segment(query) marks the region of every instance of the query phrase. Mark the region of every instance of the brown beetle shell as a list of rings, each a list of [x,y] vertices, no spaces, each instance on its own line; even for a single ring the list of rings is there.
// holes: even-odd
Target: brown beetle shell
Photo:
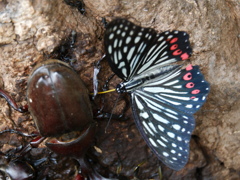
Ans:
[[[96,123],[94,123],[81,132],[83,133],[76,139],[72,141],[67,142],[65,141],[59,141],[58,139],[54,138],[49,138],[47,142],[46,141],[46,146],[53,151],[61,155],[65,156],[69,156],[77,158],[81,158],[85,156],[85,154],[88,149],[88,148],[93,142],[95,134],[96,127]]]
[[[73,131],[81,131],[90,125],[93,121],[92,110],[87,89],[83,83],[78,75],[66,64],[58,60],[49,60],[44,63],[36,67],[35,69],[29,78],[27,92],[29,110],[39,131],[42,136],[47,137],[56,137],[68,132]]]

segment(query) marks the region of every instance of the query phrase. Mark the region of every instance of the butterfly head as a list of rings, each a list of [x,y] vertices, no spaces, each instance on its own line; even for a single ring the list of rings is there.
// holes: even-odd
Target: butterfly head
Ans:
[[[117,85],[116,90],[118,93],[122,93],[126,92],[126,89],[124,84],[122,83],[121,83]]]

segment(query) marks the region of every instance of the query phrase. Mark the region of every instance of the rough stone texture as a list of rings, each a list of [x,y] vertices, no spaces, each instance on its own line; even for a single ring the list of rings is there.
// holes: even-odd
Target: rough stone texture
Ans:
[[[203,73],[211,85],[211,90],[206,103],[196,115],[196,126],[191,143],[191,151],[189,162],[184,169],[178,172],[173,171],[162,165],[163,179],[240,179],[240,147],[239,142],[240,124],[239,120],[240,110],[240,76],[239,72],[240,64],[238,58],[240,54],[240,2],[236,0],[206,0],[202,1],[190,0],[151,1],[143,0],[124,1],[114,0],[102,0],[98,1],[84,0],[86,13],[82,15],[76,8],[68,6],[62,1],[38,0],[23,0],[19,1],[11,0],[2,0],[0,5],[0,86],[10,93],[20,103],[24,104],[26,99],[26,82],[28,76],[35,64],[49,58],[61,58],[70,61],[74,69],[78,72],[90,91],[92,90],[93,63],[97,61],[103,53],[102,39],[105,27],[101,24],[101,17],[105,17],[109,21],[116,17],[126,18],[137,24],[147,27],[151,27],[160,32],[175,29],[187,31],[190,35],[190,39],[193,50],[193,55],[190,60],[192,64],[200,66]],[[98,163],[104,165],[109,171],[116,172],[118,167],[122,167],[121,174],[133,177],[134,169],[139,163],[146,161],[140,168],[139,179],[153,178],[157,179],[159,163],[156,158],[150,151],[138,132],[132,118],[130,108],[124,115],[130,119],[123,121],[111,120],[106,134],[104,131],[108,120],[99,120],[99,130],[96,140],[96,147],[100,148],[101,154],[92,148],[91,150],[98,158]],[[29,114],[23,115],[13,111],[7,106],[5,99],[0,98],[0,129],[17,128],[29,133],[36,129]],[[26,144],[27,139],[16,136],[1,135],[0,140],[3,152],[20,144]],[[56,165],[49,173],[52,179],[60,179],[66,176],[69,171],[73,177],[76,162],[70,167]],[[110,112],[118,95],[113,93],[105,96],[105,110]],[[101,86],[112,72],[104,61],[99,76]],[[77,32],[77,40],[71,48],[71,35],[73,31]],[[114,113],[122,112],[120,108],[124,107],[125,102],[120,100]],[[114,87],[120,80],[116,78],[110,83],[110,87]],[[60,162],[65,163],[69,159],[58,157]],[[31,153],[33,157],[41,156],[37,153]],[[96,104],[100,100],[96,98]]]

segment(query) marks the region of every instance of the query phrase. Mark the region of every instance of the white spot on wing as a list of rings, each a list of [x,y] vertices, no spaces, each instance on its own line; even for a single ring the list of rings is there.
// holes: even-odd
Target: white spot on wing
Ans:
[[[177,139],[178,141],[182,141],[182,138],[178,136]]]
[[[136,104],[140,110],[143,110],[144,108],[142,104],[140,102],[136,96],[135,95],[135,100]]]
[[[153,146],[158,147],[156,143],[150,138],[149,139],[149,140]]]
[[[175,111],[170,110],[172,109],[165,109],[166,111],[173,114],[177,115],[179,114]]]
[[[124,41],[120,40],[118,46],[118,47],[122,47],[122,42]]]
[[[171,132],[167,132],[167,135],[172,138],[175,138],[175,134]]]
[[[135,45],[136,44],[140,41],[140,37],[138,35],[134,40]]]
[[[173,88],[177,88],[178,89],[182,88],[182,85],[177,85],[179,86],[173,86]]]
[[[162,136],[161,135],[161,139],[165,141],[166,142],[168,142],[168,140]]]
[[[132,58],[134,50],[135,50],[135,49],[134,45],[130,50],[127,56],[127,60],[130,60]]]
[[[158,125],[159,130],[163,132],[164,132],[164,128],[162,126]]]
[[[126,44],[127,44],[131,41],[131,37],[127,37],[126,40]]]
[[[189,104],[184,107],[188,108],[192,108],[194,106],[191,104]]]
[[[127,52],[128,48],[127,46],[124,46],[123,51],[125,54]]]
[[[113,47],[116,48],[117,46],[118,40],[116,38],[114,41]]]
[[[155,133],[157,133],[157,131],[155,127],[152,122],[149,122],[148,124],[151,129],[154,130]]]
[[[173,127],[175,130],[180,130],[181,126],[177,124],[174,124]]]
[[[154,136],[154,134],[144,120],[143,123],[142,123],[145,128],[150,134]],[[149,139],[150,141],[150,138]]]
[[[110,45],[109,44],[108,49],[109,54],[112,54],[112,46]]]
[[[162,37],[159,37],[158,41],[162,41],[164,38],[164,36],[160,36]]]
[[[166,113],[164,114],[171,118],[178,120],[178,117],[175,116],[169,113],[164,112]]]
[[[122,58],[122,56],[121,51],[118,51],[118,59],[121,60]],[[125,63],[124,62],[124,64],[125,64]]]
[[[170,86],[179,82],[179,80],[175,80],[168,83],[163,84],[166,86]]]
[[[120,69],[124,67],[125,66],[125,62],[121,61],[123,62],[119,63],[118,69]]]
[[[158,139],[157,141],[161,146],[166,147],[167,147],[163,142]]]
[[[114,34],[114,33],[111,33],[109,36],[110,41],[112,38],[113,40]]]
[[[122,68],[122,74],[126,77],[127,76],[127,72],[126,68]]]
[[[166,152],[161,153],[166,157],[168,157],[170,155]]]
[[[154,113],[153,116],[156,120],[165,124],[169,124],[169,121],[163,118],[157,114]]]
[[[149,116],[147,112],[143,112],[139,114],[142,118],[146,119],[150,117]]]

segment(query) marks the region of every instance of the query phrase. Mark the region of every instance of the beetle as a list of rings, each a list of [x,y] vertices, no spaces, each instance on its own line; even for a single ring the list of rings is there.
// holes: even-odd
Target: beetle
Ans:
[[[2,177],[0,179],[1,179],[5,180],[6,178],[4,177],[8,177],[12,180],[30,180],[34,178],[35,178],[35,172],[33,168],[30,164],[25,161],[16,160],[12,160],[14,161],[10,161],[7,165],[1,165],[0,168],[1,173]]]
[[[12,107],[20,112],[26,112],[28,109],[41,136],[40,141],[47,138],[46,145],[52,151],[64,156],[74,157],[80,163],[82,174],[91,179],[106,179],[92,169],[86,160],[85,155],[88,149],[93,142],[97,124],[93,119],[92,110],[88,91],[82,81],[69,65],[59,60],[54,59],[50,59],[36,66],[30,76],[29,76],[27,88],[27,97],[28,107],[18,107],[11,97],[6,94],[3,90],[0,90],[0,95],[5,98]]]

